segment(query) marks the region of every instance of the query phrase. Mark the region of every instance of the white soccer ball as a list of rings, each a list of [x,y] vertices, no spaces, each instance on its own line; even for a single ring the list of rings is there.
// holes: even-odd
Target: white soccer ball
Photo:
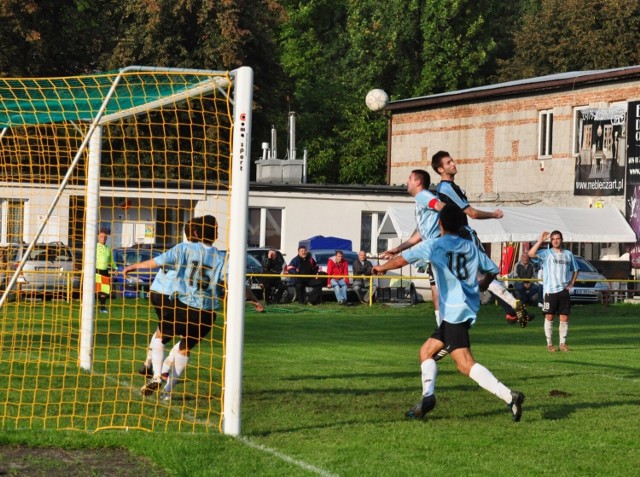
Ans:
[[[380,89],[373,89],[367,93],[366,97],[365,102],[368,108],[372,111],[379,111],[383,109],[387,105],[389,98],[387,94],[384,90]]]

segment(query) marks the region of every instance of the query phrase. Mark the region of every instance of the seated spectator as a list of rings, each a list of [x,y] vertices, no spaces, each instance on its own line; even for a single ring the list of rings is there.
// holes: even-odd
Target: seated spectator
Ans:
[[[352,265],[354,278],[353,284],[353,288],[360,302],[367,305],[370,301],[370,296],[374,295],[376,291],[376,285],[372,283],[372,289],[369,288],[370,281],[363,278],[356,278],[359,276],[372,276],[372,263],[366,259],[366,253],[363,251],[359,251],[358,258]]]
[[[335,257],[329,258],[327,269],[328,280],[327,285],[333,288],[337,301],[339,305],[348,305],[347,295],[347,291],[349,283],[348,274],[348,265],[344,258],[344,254],[341,250],[337,250]]]
[[[297,301],[301,304],[308,302],[313,305],[321,304],[322,294],[322,284],[317,278],[319,268],[316,262],[311,255],[309,255],[306,247],[300,246],[298,249],[298,255],[292,259],[287,268],[287,273],[291,275],[302,275],[299,277],[293,278]],[[311,289],[308,297],[307,295],[307,286]],[[316,277],[312,277],[308,275],[316,275]]]
[[[278,275],[273,277],[263,277],[261,280],[264,287],[264,297],[266,303],[279,303],[285,291],[285,287],[279,275],[282,273],[283,264],[277,259],[276,249],[270,249],[262,264],[265,274]]]
[[[530,281],[516,281],[514,284],[516,298],[526,305],[537,305],[541,294],[541,287],[538,283]],[[520,260],[516,265],[513,271],[509,274],[509,278],[528,279],[533,279],[536,275],[534,267],[527,253],[523,253]]]

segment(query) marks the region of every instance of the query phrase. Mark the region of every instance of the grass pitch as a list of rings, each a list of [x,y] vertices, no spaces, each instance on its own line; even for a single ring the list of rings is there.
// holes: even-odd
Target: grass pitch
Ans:
[[[640,419],[638,306],[618,304],[607,307],[595,305],[573,307],[568,339],[572,353],[547,352],[540,313],[526,329],[507,325],[499,307],[483,306],[477,323],[471,330],[472,350],[477,361],[489,368],[504,384],[526,394],[522,421],[514,424],[504,403],[458,372],[450,358],[440,361],[436,387],[437,406],[422,422],[404,419],[404,412],[420,398],[421,389],[417,350],[435,326],[431,304],[412,307],[362,306],[344,308],[330,303],[317,307],[300,307],[294,304],[268,308],[266,314],[257,314],[248,309],[245,328],[244,383],[241,439],[213,434],[124,432],[106,431],[96,433],[11,431],[0,434],[0,444],[74,448],[123,447],[156,463],[169,476],[266,475],[381,476],[446,474],[472,476],[552,475],[557,476],[637,476],[640,460],[637,432]],[[553,335],[557,345],[557,321]]]

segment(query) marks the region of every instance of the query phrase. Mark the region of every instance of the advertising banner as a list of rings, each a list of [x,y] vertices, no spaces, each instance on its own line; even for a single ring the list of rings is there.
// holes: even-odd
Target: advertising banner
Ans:
[[[637,237],[640,237],[640,101],[630,102],[628,106],[628,145],[627,154],[628,156],[626,176],[627,185],[626,198],[626,216]],[[631,262],[634,268],[640,268],[640,241],[631,248],[630,253]]]
[[[575,149],[577,153],[576,163],[574,195],[587,196],[611,196],[624,194],[624,188],[626,157],[626,129],[627,109],[622,107],[612,107],[608,108],[585,108],[577,111],[576,126]]]

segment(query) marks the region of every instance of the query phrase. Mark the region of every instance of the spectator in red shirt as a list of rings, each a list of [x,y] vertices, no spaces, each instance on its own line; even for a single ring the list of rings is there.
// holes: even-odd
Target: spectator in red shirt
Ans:
[[[339,305],[347,305],[347,289],[349,284],[348,273],[348,263],[344,259],[344,255],[341,250],[337,250],[335,257],[328,259],[327,275],[329,276],[328,281],[328,286],[332,287]]]

